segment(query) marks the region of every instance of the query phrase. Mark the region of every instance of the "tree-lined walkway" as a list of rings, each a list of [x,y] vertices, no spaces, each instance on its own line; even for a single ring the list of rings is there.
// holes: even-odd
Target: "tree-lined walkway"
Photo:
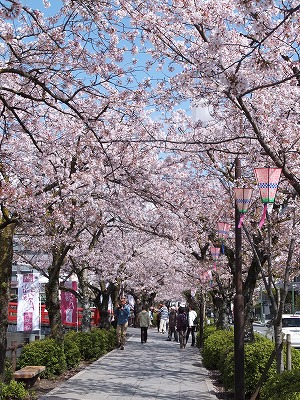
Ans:
[[[140,328],[129,328],[129,337],[124,350],[117,349],[97,361],[40,399],[55,400],[65,399],[72,400],[114,400],[118,399],[127,400],[158,399],[171,400],[175,399],[190,400],[203,400],[216,399],[211,381],[206,370],[202,365],[198,347],[191,347],[191,343],[188,343],[186,349],[179,349],[179,343],[166,341],[166,335],[158,334],[156,329],[150,329],[147,344],[140,344]]]

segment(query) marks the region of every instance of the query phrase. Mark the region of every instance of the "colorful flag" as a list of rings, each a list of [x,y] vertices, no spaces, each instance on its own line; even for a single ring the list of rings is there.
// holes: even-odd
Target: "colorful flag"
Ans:
[[[65,324],[73,324],[73,325],[77,323],[77,299],[73,292],[65,291],[61,291],[61,309],[62,323]],[[71,289],[76,292],[77,290],[77,282],[75,281],[67,281],[64,283],[64,287]]]
[[[40,329],[40,324],[39,322],[40,318],[39,295],[39,273],[31,273],[29,274],[17,274],[18,284],[18,297],[17,320],[17,331],[21,331],[28,332],[35,331]]]

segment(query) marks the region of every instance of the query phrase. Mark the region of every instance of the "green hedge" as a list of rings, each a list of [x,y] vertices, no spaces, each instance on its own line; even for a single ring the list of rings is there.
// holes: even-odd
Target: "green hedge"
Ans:
[[[28,391],[25,388],[25,384],[13,380],[6,384],[0,382],[0,400],[21,400],[30,399],[30,395]]]
[[[94,361],[111,350],[116,347],[116,333],[114,328],[109,331],[96,328],[88,332],[81,332],[69,331],[64,338],[64,344],[60,345],[53,339],[48,338],[43,340],[35,341],[31,342],[23,347],[22,351],[17,363],[17,370],[27,365],[42,365],[46,366],[46,371],[41,374],[41,378],[49,378],[56,375],[60,375],[68,369],[78,366],[81,360],[88,361]]]
[[[79,350],[82,360],[88,361],[92,361],[97,359],[114,348],[116,347],[116,334],[114,328],[109,331],[97,328],[93,328],[90,332],[78,332],[72,335],[73,342],[76,344]]]
[[[255,335],[255,342],[251,343],[245,343],[244,349],[245,355],[245,393],[249,394],[253,393],[258,382],[274,349],[274,343],[268,339],[264,338],[265,337]],[[234,352],[232,351],[227,354],[222,371],[222,379],[225,389],[232,391],[234,390]],[[267,375],[267,379],[274,375],[276,372],[276,362],[274,361]]]
[[[221,373],[221,380],[226,390],[234,392],[234,336],[232,331],[214,330],[210,327],[204,330],[203,365],[209,369],[218,369]],[[300,378],[300,351],[292,348],[292,372],[285,372],[283,377],[276,373],[276,360],[274,360],[272,365],[267,374],[266,380],[263,384],[261,391],[263,400],[300,400],[299,392],[300,383],[291,384],[285,383],[285,375],[292,383],[294,378]],[[255,342],[251,343],[245,343],[244,349],[245,353],[245,392],[246,396],[253,393],[259,380],[274,349],[274,343],[270,340],[258,334],[255,334]],[[286,365],[286,348],[284,347],[283,353],[284,359]]]
[[[67,367],[66,359],[63,346],[58,344],[55,340],[50,338],[45,338],[47,339],[34,341],[27,344],[23,347],[21,354],[17,362],[17,369],[21,368],[28,365],[42,365],[46,367],[46,369],[41,375],[42,378],[48,378],[54,375],[59,375],[66,371]]]
[[[224,330],[213,330],[210,326],[204,335],[204,342],[202,354],[203,362],[204,366],[208,369],[215,370],[221,370],[222,366],[227,355],[233,348],[234,338],[234,334],[232,330],[228,331]],[[209,336],[208,332],[212,332]]]
[[[70,331],[65,335],[64,340],[64,351],[66,359],[67,368],[68,370],[74,368],[76,368],[79,364],[81,360],[81,355],[80,350],[77,344],[76,339],[77,333],[74,331]]]
[[[277,374],[268,380],[262,389],[260,395],[260,400],[300,400],[300,370],[294,370],[290,371],[286,371],[281,374]]]

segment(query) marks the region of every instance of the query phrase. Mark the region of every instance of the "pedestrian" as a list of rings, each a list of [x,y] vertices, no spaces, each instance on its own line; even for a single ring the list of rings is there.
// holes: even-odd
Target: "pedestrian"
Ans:
[[[160,327],[160,319],[161,315],[160,314],[159,309],[162,307],[162,303],[161,305],[160,303],[158,311],[157,309],[156,311],[156,319],[157,329],[157,333],[159,333]]]
[[[177,321],[177,312],[175,307],[173,305],[170,310],[169,316],[168,335],[168,339],[165,340],[170,341],[172,340],[172,335],[174,335],[174,341],[178,342],[178,334],[176,329]]]
[[[192,341],[191,346],[195,346],[195,334],[197,323],[197,314],[192,305],[189,307],[188,320],[188,327],[186,335],[186,344],[188,341],[189,335],[191,332]]]
[[[154,326],[153,325],[153,311],[154,311],[153,307],[150,307],[149,311],[148,314],[149,312],[150,322],[150,327]]]
[[[141,343],[146,343],[147,341],[147,332],[151,322],[150,318],[149,313],[146,308],[147,307],[143,305],[142,307],[142,311],[138,314],[138,319],[139,325],[141,329]]]
[[[160,309],[159,311],[160,315],[160,321],[159,332],[165,334],[167,330],[167,324],[169,317],[169,312],[167,307],[164,303]]]
[[[125,343],[128,324],[128,320],[130,315],[130,307],[126,302],[126,297],[121,297],[120,302],[116,308],[115,307],[114,313],[117,323],[116,331],[118,346],[121,350],[124,350]]]
[[[185,311],[184,307],[179,307],[177,319],[177,329],[179,336],[179,341],[181,350],[182,349],[186,347],[186,332],[188,324],[187,316]]]

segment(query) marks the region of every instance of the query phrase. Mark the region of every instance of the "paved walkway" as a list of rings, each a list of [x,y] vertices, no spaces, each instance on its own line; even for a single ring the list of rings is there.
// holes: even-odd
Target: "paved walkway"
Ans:
[[[140,328],[128,328],[129,337],[124,350],[117,349],[104,356],[47,394],[39,399],[58,400],[64,399],[73,400],[144,400],[148,399],[175,400],[208,400],[217,399],[207,371],[202,365],[201,358],[197,347],[192,347],[189,342],[185,349],[179,349],[179,343],[166,341],[166,335],[157,333],[155,328],[148,330],[148,340],[146,344],[140,343]]]

